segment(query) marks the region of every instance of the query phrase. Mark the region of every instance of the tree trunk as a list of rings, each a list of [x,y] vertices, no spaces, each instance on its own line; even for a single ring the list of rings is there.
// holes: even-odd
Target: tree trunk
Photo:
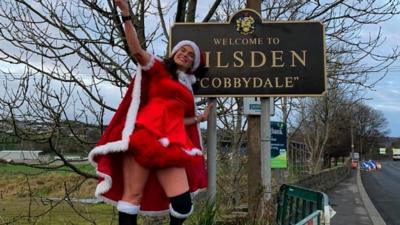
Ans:
[[[178,0],[176,15],[175,22],[185,22],[186,9],[187,3],[188,0]]]
[[[240,168],[241,160],[240,149],[241,147],[240,142],[241,138],[242,116],[240,112],[242,108],[243,102],[242,98],[236,98],[236,100],[238,107],[238,112],[236,122],[234,127],[232,145],[233,154],[232,155],[232,160],[233,182],[233,191],[234,189],[233,198],[233,205],[237,207],[240,203],[240,174],[241,166]]]
[[[187,14],[186,18],[186,22],[193,22],[195,21],[196,9],[197,4],[197,0],[189,0]]]

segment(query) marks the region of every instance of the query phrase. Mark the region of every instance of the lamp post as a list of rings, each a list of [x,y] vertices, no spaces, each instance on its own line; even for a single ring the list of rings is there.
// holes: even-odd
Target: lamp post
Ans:
[[[351,159],[353,159],[354,155],[354,143],[353,128],[353,120],[352,115],[351,113],[350,122],[350,127],[351,143]]]

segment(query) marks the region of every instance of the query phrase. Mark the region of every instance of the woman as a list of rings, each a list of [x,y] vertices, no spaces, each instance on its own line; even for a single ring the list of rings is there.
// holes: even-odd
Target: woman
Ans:
[[[130,52],[136,59],[140,65],[134,78],[125,96],[107,129],[95,148],[89,153],[89,159],[96,167],[100,180],[96,190],[96,196],[116,205],[119,212],[119,225],[129,225],[136,224],[137,214],[156,215],[170,212],[170,225],[180,225],[194,211],[190,196],[207,187],[207,181],[204,160],[201,149],[201,143],[198,123],[206,120],[211,104],[202,115],[196,117],[192,86],[196,80],[194,74],[200,70],[201,59],[200,50],[194,42],[188,41],[181,41],[173,48],[170,58],[164,62],[142,49],[130,17],[128,3],[124,0],[114,1],[121,11],[126,36]]]

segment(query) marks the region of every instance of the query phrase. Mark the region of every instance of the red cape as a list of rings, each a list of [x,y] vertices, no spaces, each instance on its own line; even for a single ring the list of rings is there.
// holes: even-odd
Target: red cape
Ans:
[[[123,192],[122,160],[123,152],[128,151],[129,141],[129,137],[134,130],[137,112],[140,110],[140,102],[146,102],[147,88],[149,84],[149,79],[142,75],[141,68],[138,72],[130,84],[126,93],[111,121],[96,146],[89,154],[89,161],[96,167],[96,171],[99,176],[99,182],[96,189],[95,195],[105,201],[114,205],[121,199]],[[165,194],[154,173],[151,172],[143,194],[140,213],[147,215],[157,215],[168,212],[169,204],[169,200]],[[195,194],[207,187],[207,180],[204,159],[193,165],[185,167],[188,178],[191,193]],[[202,148],[200,132],[197,124],[186,126],[186,130],[190,139],[195,146],[200,149]]]

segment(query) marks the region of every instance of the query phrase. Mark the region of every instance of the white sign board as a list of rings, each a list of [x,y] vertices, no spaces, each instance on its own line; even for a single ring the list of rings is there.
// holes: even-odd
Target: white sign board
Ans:
[[[360,158],[360,156],[358,152],[354,152],[352,158],[354,160],[359,160]]]
[[[243,100],[243,113],[246,115],[261,115],[261,102],[259,97],[244,97]],[[274,98],[270,98],[270,107],[271,113],[270,111],[270,116],[273,116],[275,111],[274,104]]]

